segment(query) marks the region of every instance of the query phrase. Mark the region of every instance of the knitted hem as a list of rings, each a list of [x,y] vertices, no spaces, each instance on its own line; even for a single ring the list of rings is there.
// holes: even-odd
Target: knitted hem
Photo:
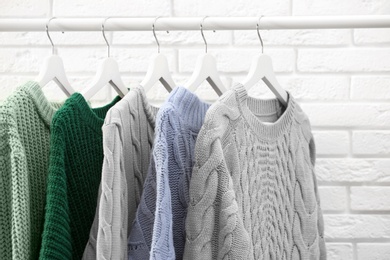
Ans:
[[[278,114],[282,106],[277,99],[267,99],[265,100],[249,97],[246,88],[241,84],[237,84],[234,88],[239,109],[242,116],[257,136],[262,140],[270,141],[275,140],[284,134],[291,126],[295,116],[297,104],[291,94],[287,91],[288,97],[287,106],[275,122],[267,123],[262,122],[257,116],[262,115],[264,116],[272,114]]]

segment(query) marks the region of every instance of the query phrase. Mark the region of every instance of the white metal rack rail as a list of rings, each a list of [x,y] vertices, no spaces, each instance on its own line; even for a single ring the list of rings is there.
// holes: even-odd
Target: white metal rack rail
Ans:
[[[368,15],[366,16],[266,16],[262,17],[259,27],[262,29],[330,29],[335,28],[339,29],[358,28],[390,28],[390,15]],[[204,20],[203,27],[204,30],[251,30],[255,29],[260,17],[208,17]],[[62,18],[58,17],[50,22],[50,31],[101,31],[102,20],[106,18]],[[115,17],[113,16],[105,22],[105,31],[149,31],[156,17]],[[163,31],[168,30],[199,30],[200,22],[203,17],[160,17],[155,24],[155,30]],[[0,19],[0,31],[6,32],[27,31],[45,31],[45,27],[48,19],[37,18],[39,19]]]

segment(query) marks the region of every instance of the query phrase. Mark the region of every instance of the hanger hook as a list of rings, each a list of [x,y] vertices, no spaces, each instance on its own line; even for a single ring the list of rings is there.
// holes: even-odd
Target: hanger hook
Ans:
[[[263,49],[264,49],[263,41],[260,34],[259,29],[259,27],[260,21],[263,16],[264,15],[261,15],[258,20],[256,27],[258,36],[261,44],[261,48],[262,54],[264,53]]]
[[[107,45],[108,57],[110,57],[110,45],[106,37],[105,32],[105,24],[108,19],[112,17],[108,17],[104,19],[101,26],[103,36],[105,41]]]
[[[204,35],[203,28],[203,24],[204,20],[209,16],[204,16],[201,21],[200,25],[200,29],[203,40],[205,44],[205,51],[207,54],[208,46],[208,45]]]
[[[50,36],[49,31],[49,25],[51,20],[56,18],[57,17],[52,17],[49,19],[48,20],[46,24],[46,32],[49,40],[52,46],[52,55],[56,54],[55,53],[55,49],[54,44]]]
[[[156,21],[161,17],[159,16],[157,16],[154,21],[152,25],[152,29],[153,33],[158,49],[158,53],[160,53],[160,44],[156,35],[155,30],[155,25]]]

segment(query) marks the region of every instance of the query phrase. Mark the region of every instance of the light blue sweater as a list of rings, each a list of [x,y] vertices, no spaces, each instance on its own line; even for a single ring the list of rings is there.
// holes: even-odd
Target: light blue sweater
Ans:
[[[210,105],[203,102],[193,93],[182,87],[177,87],[172,92],[157,114],[154,145],[148,174],[145,181],[144,189],[128,241],[128,251],[129,259],[141,260],[146,259],[183,259],[185,240],[185,221],[187,210],[189,183],[192,170],[196,137],[203,123],[206,112]]]

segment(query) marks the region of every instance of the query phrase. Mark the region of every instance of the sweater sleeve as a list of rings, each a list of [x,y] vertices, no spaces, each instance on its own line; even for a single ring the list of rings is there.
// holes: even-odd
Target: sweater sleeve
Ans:
[[[155,209],[156,187],[156,172],[153,154],[151,157],[147,175],[145,180],[140,202],[138,206],[136,214],[135,219],[132,225],[128,240],[127,248],[128,254],[128,259],[130,260],[149,259],[150,253],[150,247],[152,238]]]
[[[0,167],[0,185],[2,202],[0,220],[1,224],[0,237],[1,244],[0,259],[28,259],[30,250],[30,228],[29,221],[30,215],[29,198],[28,173],[24,149],[17,130],[17,126],[10,109],[5,105],[1,108],[0,117],[0,160],[2,167]]]
[[[42,243],[40,253],[40,260],[47,259],[72,259],[72,249],[70,229],[69,208],[67,195],[67,178],[65,170],[65,142],[62,130],[65,126],[56,120],[53,120],[52,133],[51,132],[50,151],[49,166],[47,186],[46,205],[45,211],[44,230],[42,236]]]
[[[119,130],[116,124],[107,124],[103,126],[103,144],[104,158],[102,171],[101,190],[101,195],[99,199],[99,205],[97,210],[98,214],[98,227],[96,255],[97,259],[123,259],[127,258],[126,254],[127,240],[127,229],[124,225],[127,221],[127,205],[124,201],[127,196],[127,191],[126,178],[124,174],[123,160],[121,160],[121,155],[120,135]]]
[[[317,219],[318,226],[319,238],[320,258],[321,260],[327,258],[326,253],[326,248],[324,236],[324,224],[322,211],[320,201],[320,197],[319,195],[317,181],[315,171],[316,151],[315,142],[313,136],[311,136],[310,143],[309,142],[310,157],[313,169],[313,178],[315,190],[315,192],[318,208],[317,206],[318,216],[318,221]]]
[[[170,118],[168,108],[165,111],[161,111],[162,116],[157,119],[156,136],[153,151],[153,155],[155,159],[157,192],[156,195],[156,206],[152,240],[150,258],[154,260],[160,259],[173,260],[175,259],[175,254],[173,238],[172,219],[172,212],[171,193],[169,183],[169,177],[168,160],[174,160],[174,158],[169,158],[169,154],[168,147],[171,142],[168,138],[168,135],[173,136],[175,132],[173,125],[174,123]]]
[[[11,222],[11,216],[12,212],[11,207],[11,168],[10,143],[8,129],[7,119],[7,115],[4,108],[0,106],[0,172],[0,194],[1,198],[0,207],[0,259],[12,259],[12,255]]]
[[[224,158],[223,149],[219,138],[216,135],[214,130],[200,132],[201,133],[197,140],[195,156],[195,164],[190,183],[190,204],[189,202],[186,224],[186,233],[187,231],[184,259],[248,259],[249,247],[249,238],[242,223],[238,217],[238,205],[235,199],[232,180]]]

